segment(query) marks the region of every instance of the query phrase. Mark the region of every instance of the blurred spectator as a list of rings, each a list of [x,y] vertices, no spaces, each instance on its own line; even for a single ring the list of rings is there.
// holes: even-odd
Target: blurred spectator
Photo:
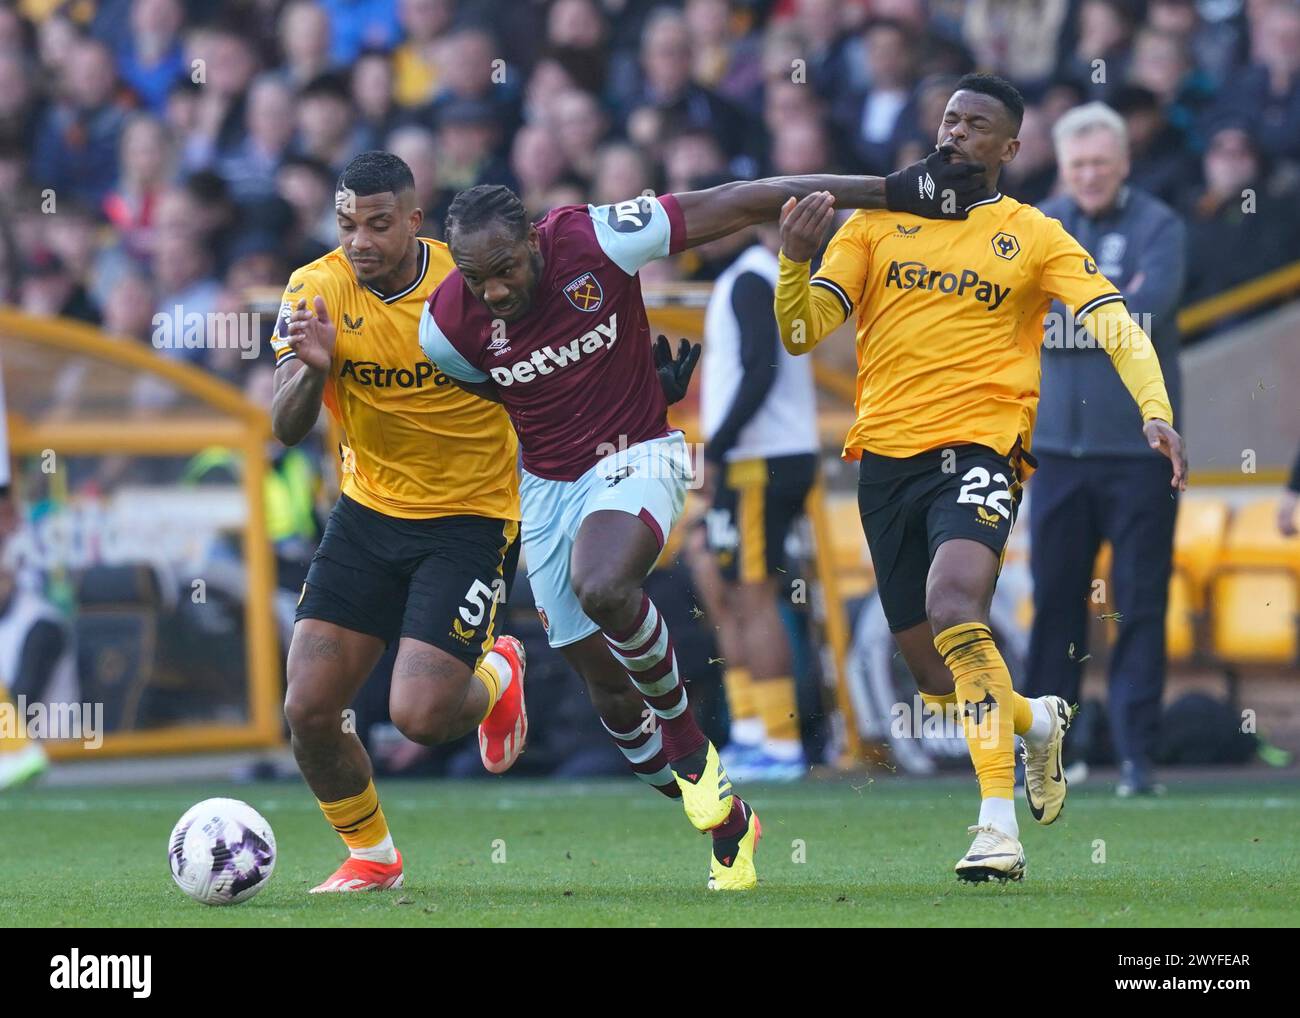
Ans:
[[[1046,199],[1051,192],[1057,173],[1056,159],[1047,117],[1038,106],[1027,105],[1018,136],[1021,146],[1015,160],[1005,167],[1000,178],[1000,190],[1026,204],[1036,204]]]
[[[390,134],[385,144],[386,149],[401,158],[411,169],[414,181],[416,206],[424,210],[425,221],[421,233],[426,236],[441,237],[441,217],[435,217],[437,208],[449,202],[450,196],[440,189],[437,164],[438,149],[434,133],[423,126],[411,124],[400,128]],[[328,229],[332,238],[336,231],[334,210],[331,202],[327,211]]]
[[[693,59],[693,79],[701,85],[713,89],[726,99],[743,106],[752,102],[762,85],[761,43],[757,37],[744,31],[738,31],[737,26],[748,20],[733,14],[732,4],[725,0],[686,0],[685,17],[695,44]]]
[[[926,78],[917,86],[913,122],[909,134],[901,138],[892,169],[920,160],[936,148],[938,127],[942,122],[946,106],[954,90],[958,78],[947,75],[937,75]]]
[[[35,140],[37,121],[35,110],[35,96],[31,72],[25,54],[14,52],[0,52],[0,147],[29,152]]]
[[[161,112],[172,84],[177,77],[187,72],[179,36],[184,17],[180,0],[134,0],[131,4],[129,41],[117,57],[118,68],[123,79],[152,111]]]
[[[102,205],[104,215],[116,232],[126,253],[137,258],[146,258],[151,249],[153,222],[157,200],[166,186],[173,169],[173,157],[170,138],[166,129],[158,119],[145,113],[136,113],[128,120],[121,137],[118,180],[117,186],[105,196]]]
[[[59,100],[47,110],[39,131],[32,161],[32,177],[39,187],[53,189],[96,204],[115,183],[119,136],[125,120],[125,110],[116,102],[117,74],[111,53],[103,43],[88,37],[74,41],[65,63],[60,66]]]
[[[773,175],[801,175],[830,172],[834,172],[831,145],[828,129],[822,121],[812,119],[791,121],[782,124],[773,137],[771,164]]]
[[[1111,104],[1124,118],[1130,142],[1131,182],[1169,204],[1178,204],[1197,177],[1196,169],[1188,155],[1185,134],[1169,122],[1156,95],[1148,89],[1135,85],[1128,85],[1117,91]]]
[[[662,155],[667,191],[671,193],[691,190],[694,179],[722,173],[727,169],[725,154],[713,134],[705,130],[691,129],[677,134],[665,140],[662,149]]]
[[[475,185],[488,183],[514,185],[506,161],[495,154],[500,143],[501,129],[496,111],[491,104],[481,100],[457,98],[447,101],[439,106],[436,137],[438,158],[437,175],[440,185],[452,193]]]
[[[1208,81],[1195,75],[1186,38],[1170,33],[1147,29],[1137,35],[1129,79],[1132,83],[1145,88],[1155,95],[1169,124],[1189,135],[1193,133],[1198,116],[1208,100]]]
[[[273,178],[278,165],[287,153],[294,134],[294,97],[282,80],[265,73],[255,81],[249,90],[245,110],[246,135],[228,154],[218,159],[214,170],[229,184],[230,192],[237,202],[251,202],[274,194]]]
[[[1220,110],[1249,118],[1248,122],[1253,136],[1267,155],[1300,160],[1300,7],[1294,3],[1271,1],[1259,5],[1261,11],[1257,21],[1252,24],[1251,64],[1233,75],[1220,98]]]
[[[552,135],[569,170],[585,180],[590,180],[594,174],[596,149],[608,131],[608,120],[596,99],[588,93],[576,90],[570,90],[557,97],[553,105],[553,115],[545,124],[545,129]]]
[[[323,8],[311,0],[294,0],[285,7],[279,21],[280,43],[283,61],[279,72],[293,89],[302,88],[330,69],[330,22]]]
[[[1112,90],[1127,79],[1132,60],[1132,42],[1135,29],[1135,10],[1129,0],[1082,0],[1077,21],[1077,40],[1072,54],[1062,61],[1063,70],[1084,92],[1089,99],[1106,99]]]
[[[1228,123],[1212,132],[1203,161],[1205,186],[1191,201],[1187,210],[1189,247],[1188,294],[1199,300],[1230,288],[1279,267],[1295,258],[1296,215],[1294,193],[1279,201],[1266,190],[1262,155],[1258,143],[1244,125]]]
[[[351,64],[362,50],[369,48],[391,49],[398,41],[397,0],[318,0],[331,26],[331,60],[335,66],[342,67]]]
[[[866,92],[840,103],[836,119],[851,138],[854,151],[866,172],[882,176],[893,170],[895,152],[902,141],[903,127],[911,121],[903,116],[911,98],[915,66],[915,41],[906,26],[896,21],[879,20],[869,23],[863,33],[864,51],[870,67],[871,83]]]
[[[507,73],[498,43],[489,32],[478,28],[465,28],[448,33],[439,41],[437,48],[440,70],[439,88],[429,112],[435,121],[439,121],[444,107],[459,100],[474,100],[490,109],[502,130],[514,130],[518,116],[518,98],[517,77]]]
[[[656,112],[664,123],[706,131],[716,138],[728,158],[734,159],[745,154],[750,143],[750,128],[744,113],[717,94],[692,82],[692,42],[687,22],[681,14],[671,9],[659,9],[652,14],[645,27],[641,49],[642,85],[624,106],[629,118],[640,109],[648,108]]]
[[[961,34],[982,70],[999,74],[1028,87],[1045,82],[1058,70],[1058,40],[1063,28],[1069,6],[1068,0],[970,0],[966,5]]]
[[[208,315],[216,311],[222,295],[220,284],[213,274],[213,260],[206,247],[196,235],[181,231],[160,231],[151,268],[159,293],[157,312],[171,323],[169,336],[175,341],[160,348],[164,355],[201,364],[207,360],[207,352],[201,347],[186,347],[181,340],[189,316],[198,315],[205,323]],[[200,327],[198,336],[203,339],[207,327]]]
[[[605,83],[609,60],[608,25],[601,7],[592,0],[555,0],[547,14],[546,37],[547,53],[565,68],[573,86],[594,94],[599,92]]]
[[[186,168],[205,167],[240,144],[245,126],[243,110],[244,96],[257,71],[256,57],[248,41],[230,30],[203,29],[192,33],[187,40],[187,65],[194,68],[193,79],[198,84],[192,125],[188,131],[182,162]]]
[[[143,343],[150,343],[153,330],[153,317],[157,309],[156,293],[151,277],[140,269],[128,269],[118,274],[109,293],[103,309],[103,330],[110,335],[137,340]]]
[[[333,193],[341,165],[359,150],[386,145],[412,165],[426,235],[439,236],[447,205],[458,188],[490,180],[517,186],[533,214],[561,204],[618,201],[646,190],[684,190],[706,175],[746,176],[782,172],[888,172],[930,152],[955,75],[977,64],[1006,74],[1030,94],[1019,156],[1004,179],[1007,192],[1033,203],[1058,186],[1047,132],[1065,113],[1100,93],[1124,116],[1130,139],[1130,183],[1189,212],[1192,297],[1228,287],[1294,258],[1296,211],[1289,192],[1300,175],[1300,13],[1290,0],[779,0],[555,0],[521,3],[504,0],[99,0],[94,4],[28,0],[0,9],[0,298],[72,306],[78,289],[106,313],[119,280],[158,264],[170,290],[192,290],[220,307],[284,264],[305,264],[337,245]],[[688,254],[649,265],[646,283],[708,272]],[[178,254],[181,266],[161,265],[159,245]],[[37,266],[36,282],[19,283],[25,266]],[[45,215],[51,187],[59,215]],[[1207,128],[1217,139],[1201,157]]]
[[[404,38],[391,54],[394,80],[394,97],[398,105],[409,108],[421,106],[432,100],[439,82],[439,69],[437,57],[437,42],[451,24],[455,6],[452,0],[398,0],[398,17]]]
[[[282,249],[288,262],[295,265],[305,265],[338,245],[334,199],[336,178],[322,162],[308,157],[291,156],[283,162],[275,178],[276,194],[287,202],[293,213],[293,224],[282,240]],[[399,148],[390,143],[392,150],[401,155]],[[410,161],[418,180],[419,170]]]
[[[296,121],[301,153],[320,160],[337,176],[351,159],[366,148],[366,129],[357,119],[346,80],[339,75],[331,73],[322,75],[306,86],[300,94],[296,114]]]
[[[643,193],[654,191],[654,181],[650,165],[640,151],[632,145],[617,142],[605,145],[597,152],[591,199],[592,204],[613,204]]]
[[[516,133],[511,150],[511,169],[519,188],[518,192],[526,208],[533,209],[537,207],[544,193],[556,184],[566,171],[567,163],[554,131],[539,125],[525,125]]]
[[[378,148],[390,131],[396,127],[400,116],[394,100],[394,81],[392,68],[388,55],[382,51],[370,50],[362,54],[353,65],[350,78],[352,101],[366,130],[365,149]]]
[[[21,297],[22,310],[29,315],[65,317],[81,320],[91,324],[98,324],[100,318],[98,310],[91,301],[86,291],[54,252],[45,252],[30,261],[22,282]]]

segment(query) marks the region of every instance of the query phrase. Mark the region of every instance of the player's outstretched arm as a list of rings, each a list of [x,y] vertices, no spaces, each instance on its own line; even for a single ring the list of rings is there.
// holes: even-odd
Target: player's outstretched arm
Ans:
[[[774,309],[782,345],[792,356],[807,353],[844,321],[845,311],[842,302],[828,289],[809,285],[810,261],[820,248],[833,219],[834,199],[828,192],[813,192],[797,201],[793,198],[788,199],[781,211],[781,245],[778,281],[774,298]]]
[[[840,208],[885,209],[937,219],[966,219],[966,207],[986,194],[983,165],[951,162],[948,151],[937,149],[925,159],[885,177],[826,175],[786,176],[728,183],[702,191],[675,194],[685,221],[687,247],[703,244],[756,224],[775,220],[788,198],[801,199],[813,193],[827,192]]]
[[[1170,459],[1173,466],[1172,487],[1187,490],[1187,456],[1181,436],[1172,426],[1173,414],[1161,368],[1152,343],[1143,329],[1133,320],[1124,304],[1117,300],[1099,307],[1084,316],[1083,324],[1108,353],[1121,379],[1142,413],[1144,433],[1150,446]]]

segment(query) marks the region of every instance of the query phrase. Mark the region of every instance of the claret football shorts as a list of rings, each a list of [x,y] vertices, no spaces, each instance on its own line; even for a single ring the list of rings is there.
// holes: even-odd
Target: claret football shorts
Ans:
[[[594,511],[619,510],[641,518],[655,535],[661,549],[683,509],[687,487],[694,475],[683,433],[675,432],[663,437],[641,442],[601,459],[574,481],[549,480],[521,470],[522,541],[532,593],[550,645],[557,648],[572,644],[600,630],[598,625],[585,615],[571,585],[570,554],[582,521]]]

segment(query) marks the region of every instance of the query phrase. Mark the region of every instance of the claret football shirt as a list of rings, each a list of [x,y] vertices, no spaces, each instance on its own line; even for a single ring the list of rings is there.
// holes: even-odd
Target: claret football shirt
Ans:
[[[575,480],[608,453],[667,433],[666,404],[655,370],[649,328],[637,272],[647,262],[680,250],[685,244],[684,220],[675,198],[668,194],[601,206],[566,206],[555,209],[538,224],[544,266],[530,310],[516,323],[495,322],[489,309],[472,294],[459,271],[452,270],[429,298],[420,326],[421,345],[429,358],[444,372],[465,382],[493,382],[520,438],[524,470],[551,480]]]

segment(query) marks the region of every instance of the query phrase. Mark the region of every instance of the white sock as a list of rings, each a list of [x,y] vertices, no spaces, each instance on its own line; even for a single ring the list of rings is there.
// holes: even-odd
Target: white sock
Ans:
[[[397,857],[394,843],[390,833],[379,844],[366,848],[350,848],[350,853],[353,858],[390,865],[396,863]]]
[[[1015,800],[1002,798],[991,797],[982,799],[979,817],[979,825],[990,824],[1004,834],[1018,840],[1019,831],[1015,811]]]
[[[1028,700],[1032,711],[1033,719],[1029,730],[1021,736],[1028,742],[1034,745],[1040,745],[1048,739],[1052,732],[1053,720],[1053,712],[1043,697]]]
[[[501,654],[493,650],[488,652],[485,656],[482,663],[494,670],[499,679],[500,686],[499,692],[502,696],[510,685],[513,678],[513,670],[508,660]]]
[[[800,740],[766,738],[763,742],[763,752],[767,755],[783,762],[803,761],[803,747]]]
[[[765,731],[762,719],[757,717],[751,718],[733,719],[730,726],[731,742],[748,747],[759,746],[763,741]]]

